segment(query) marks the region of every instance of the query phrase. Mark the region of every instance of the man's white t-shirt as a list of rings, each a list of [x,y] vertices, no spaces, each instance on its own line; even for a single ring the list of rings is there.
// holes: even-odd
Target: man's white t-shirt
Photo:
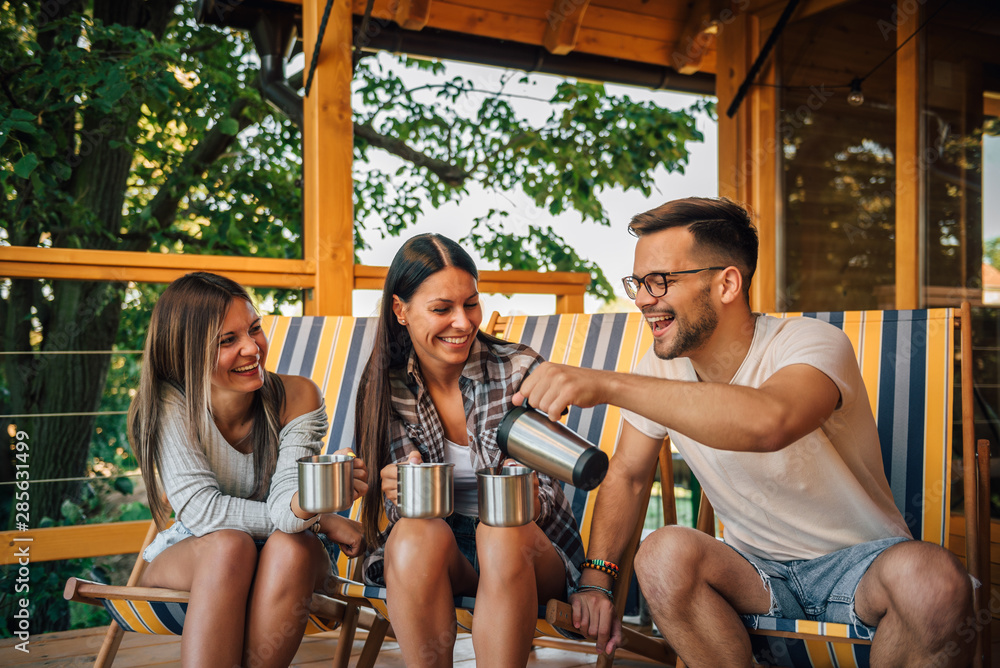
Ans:
[[[659,440],[668,435],[699,481],[724,526],[725,542],[743,551],[779,562],[814,558],[860,543],[893,536],[911,537],[904,520],[895,504],[884,472],[876,425],[854,352],[846,335],[835,326],[812,318],[777,318],[761,315],[756,320],[754,335],[748,354],[729,384],[757,388],[782,367],[798,364],[812,365],[828,376],[840,390],[841,400],[833,414],[820,428],[775,453],[749,453],[713,449],[628,410],[622,410],[626,420],[644,434]],[[637,374],[684,381],[700,382],[689,359],[660,360],[650,348],[634,370]],[[711,420],[724,406],[704,406],[704,420]]]

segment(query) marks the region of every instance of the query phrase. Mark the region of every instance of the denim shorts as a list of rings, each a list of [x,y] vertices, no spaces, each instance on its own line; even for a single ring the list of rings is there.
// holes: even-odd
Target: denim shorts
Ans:
[[[769,560],[732,548],[754,566],[770,594],[770,608],[767,614],[761,616],[829,622],[852,625],[860,637],[870,640],[874,635],[875,629],[866,625],[857,618],[854,607],[856,590],[862,578],[875,559],[890,546],[912,539],[904,537],[891,537],[848,547],[814,559],[783,562]],[[756,615],[742,615],[744,621],[756,628]]]
[[[158,533],[155,539],[147,546],[142,555],[145,562],[150,562],[167,548],[185,539],[195,535],[179,521],[175,521],[169,528]],[[339,546],[323,534],[316,534],[324,546],[331,559],[332,564],[336,567],[337,559],[340,553]],[[267,538],[253,538],[254,542],[259,553],[266,542]]]
[[[478,575],[480,571],[476,546],[476,531],[480,520],[476,517],[454,513],[444,519],[452,530],[460,553],[471,563]]]

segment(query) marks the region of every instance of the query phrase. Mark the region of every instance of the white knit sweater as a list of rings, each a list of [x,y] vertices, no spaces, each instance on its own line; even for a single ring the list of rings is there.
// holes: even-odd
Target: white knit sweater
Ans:
[[[240,453],[228,443],[211,420],[209,434],[202,444],[191,444],[188,438],[188,419],[182,393],[169,385],[163,392],[159,433],[161,453],[159,472],[168,500],[179,521],[196,536],[224,529],[243,530],[255,538],[266,538],[275,530],[293,533],[302,531],[315,522],[316,518],[300,519],[291,512],[290,501],[297,488],[297,458],[318,454],[323,446],[322,440],[329,429],[325,405],[293,419],[280,431],[278,459],[266,501],[248,500],[254,486],[253,455]]]

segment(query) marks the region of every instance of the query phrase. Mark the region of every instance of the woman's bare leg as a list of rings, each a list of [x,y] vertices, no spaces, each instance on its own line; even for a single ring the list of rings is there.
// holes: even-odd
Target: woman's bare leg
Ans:
[[[565,566],[549,539],[535,523],[519,527],[491,527],[480,523],[477,532],[477,550],[480,567],[480,581],[477,593],[472,633],[477,666],[523,666],[527,664],[536,623],[538,602],[565,595]],[[482,625],[475,620],[489,620]]]
[[[163,551],[147,567],[141,580],[141,586],[187,590],[191,592],[181,642],[181,662],[186,668],[236,666],[242,661],[246,606],[257,563],[257,550],[251,537],[243,531],[224,530],[197,537],[187,538]]]
[[[451,529],[443,520],[401,519],[394,525],[385,548],[385,576],[389,617],[406,666],[451,666],[457,626],[454,604],[454,594],[473,593],[476,589],[477,578],[474,567],[460,552]]]
[[[268,668],[272,666],[288,666],[300,645],[308,617],[308,606],[313,592],[324,585],[331,572],[330,558],[320,540],[311,532],[292,534],[275,531],[268,539],[261,551],[248,605],[243,665],[249,668]]]

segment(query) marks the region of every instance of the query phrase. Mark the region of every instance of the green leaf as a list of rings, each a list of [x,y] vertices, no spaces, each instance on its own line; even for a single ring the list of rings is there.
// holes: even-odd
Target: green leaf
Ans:
[[[228,117],[219,122],[218,126],[220,131],[221,132],[228,135],[235,135],[239,133],[239,123],[236,118]]]
[[[60,509],[62,516],[72,524],[79,524],[83,519],[83,511],[78,505],[67,499],[61,505]]]
[[[132,480],[127,477],[120,477],[115,479],[113,486],[119,492],[126,495],[132,494],[134,490],[134,485]]]
[[[16,162],[14,166],[14,173],[21,178],[28,178],[38,165],[39,161],[38,157],[33,153],[28,153]]]

